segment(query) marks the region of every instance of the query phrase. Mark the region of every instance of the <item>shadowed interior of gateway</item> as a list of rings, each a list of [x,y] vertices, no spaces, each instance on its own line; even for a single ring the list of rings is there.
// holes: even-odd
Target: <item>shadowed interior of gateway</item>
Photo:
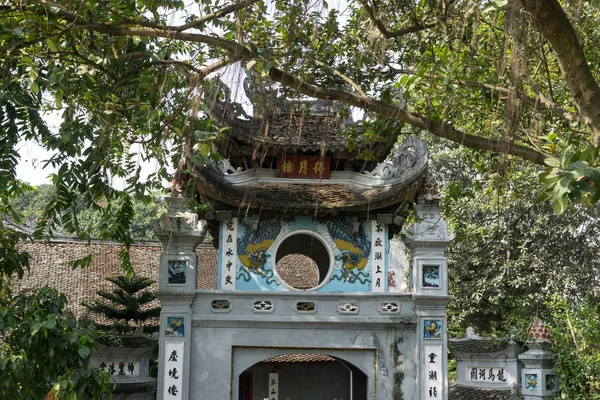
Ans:
[[[281,400],[367,400],[367,375],[354,365],[344,360],[324,354],[302,353],[281,355],[267,359],[253,365],[239,375],[239,400],[262,400],[274,398]],[[276,380],[269,374],[276,374]]]

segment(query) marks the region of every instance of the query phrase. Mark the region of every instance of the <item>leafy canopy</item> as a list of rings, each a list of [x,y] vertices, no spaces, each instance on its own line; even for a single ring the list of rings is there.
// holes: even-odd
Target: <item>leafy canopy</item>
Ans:
[[[559,156],[569,145],[580,151],[597,146],[600,135],[600,89],[595,80],[598,69],[598,1],[560,3],[556,0],[488,0],[460,3],[454,0],[381,2],[376,0],[351,1],[333,8],[325,1],[289,0],[270,3],[261,1],[134,1],[83,2],[35,0],[24,3],[5,0],[0,8],[0,52],[2,84],[0,88],[0,125],[3,131],[0,147],[4,191],[11,196],[20,189],[13,170],[19,157],[14,148],[22,140],[34,140],[55,154],[46,162],[59,169],[53,178],[57,194],[48,204],[38,234],[51,234],[60,223],[77,232],[81,229],[72,206],[76,192],[83,193],[86,207],[105,200],[110,204],[103,217],[107,224],[131,224],[131,196],[141,196],[166,178],[167,167],[190,155],[197,133],[213,130],[204,118],[202,97],[206,75],[237,62],[296,92],[319,98],[333,99],[407,125],[408,130],[423,131],[470,148],[495,151],[540,164],[549,156]],[[587,162],[583,174],[567,174],[568,179],[550,180],[544,190],[550,191],[559,213],[569,201],[597,201],[595,177],[596,161],[570,157],[568,164],[559,166],[559,174],[578,161]],[[138,158],[157,160],[159,168],[144,185],[140,182]],[[62,122],[57,131],[50,130],[40,115],[53,109],[61,113]],[[110,234],[127,245],[131,243],[130,231],[113,227]],[[127,181],[125,190],[116,190],[109,184],[116,176]],[[398,99],[399,89],[406,95],[407,110]],[[569,33],[557,37],[551,33],[557,30]]]
[[[103,394],[111,393],[108,375],[95,368],[87,366],[87,360],[96,339],[100,337],[99,332],[91,325],[76,323],[74,317],[67,309],[67,297],[48,287],[44,287],[30,291],[25,291],[5,302],[0,302],[0,398],[9,399],[40,399],[51,393],[53,398],[66,400],[73,399],[101,399]]]

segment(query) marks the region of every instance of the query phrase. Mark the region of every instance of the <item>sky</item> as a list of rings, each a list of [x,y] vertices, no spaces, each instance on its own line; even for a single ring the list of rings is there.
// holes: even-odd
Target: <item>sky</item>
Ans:
[[[45,161],[52,157],[53,153],[48,151],[33,141],[22,141],[18,147],[18,152],[20,156],[20,161],[16,167],[17,178],[34,186],[46,184],[51,184],[50,175],[58,170],[50,165],[43,169]],[[150,173],[156,172],[159,164],[155,161],[145,162],[139,159],[137,164],[142,166],[141,178],[143,182]],[[56,133],[61,122],[61,119],[58,112],[44,114],[44,119],[47,123],[50,130]],[[125,182],[121,179],[115,179],[111,185],[117,189],[125,189]],[[140,152],[133,146],[132,151]],[[167,181],[164,185],[168,185]]]

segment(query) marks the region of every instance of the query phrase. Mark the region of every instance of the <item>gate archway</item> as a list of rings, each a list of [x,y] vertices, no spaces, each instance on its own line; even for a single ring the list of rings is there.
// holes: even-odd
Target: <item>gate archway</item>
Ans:
[[[316,353],[292,353],[273,356],[256,363],[245,370],[238,376],[239,384],[238,400],[260,400],[276,398],[278,400],[367,400],[368,377],[362,370],[346,360],[326,354]]]

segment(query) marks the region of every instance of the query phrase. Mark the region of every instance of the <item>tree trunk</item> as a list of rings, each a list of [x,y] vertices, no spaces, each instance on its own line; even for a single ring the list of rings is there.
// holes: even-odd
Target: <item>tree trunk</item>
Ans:
[[[576,33],[566,14],[557,0],[519,0],[527,12],[531,14],[534,22],[551,45],[558,59],[564,79],[570,90],[576,106],[591,134],[594,145],[600,145],[600,89],[591,72]]]

